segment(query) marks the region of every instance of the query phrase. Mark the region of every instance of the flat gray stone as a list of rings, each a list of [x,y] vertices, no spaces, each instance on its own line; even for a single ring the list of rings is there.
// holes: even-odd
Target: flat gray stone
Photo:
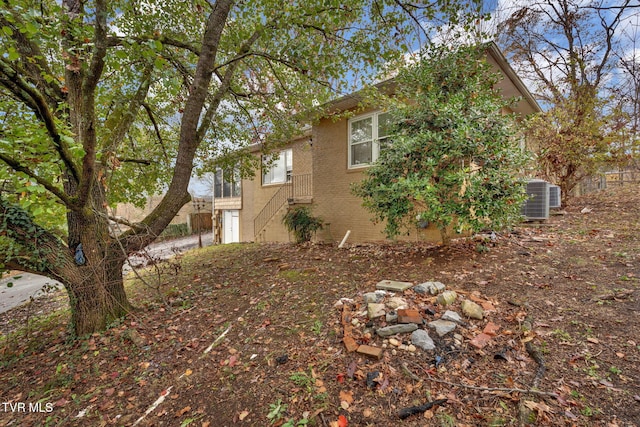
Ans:
[[[400,333],[406,333],[415,331],[419,327],[415,324],[411,323],[409,324],[400,324],[388,326],[378,329],[376,332],[379,336],[384,337],[394,335]]]
[[[388,280],[383,280],[378,282],[375,289],[387,290],[397,292],[401,292],[412,287],[414,283],[408,282],[404,282]]]
[[[461,317],[457,312],[449,310],[448,310],[441,316],[441,320],[449,321],[458,323],[463,321]]]
[[[453,331],[456,327],[456,323],[449,321],[439,319],[435,321],[429,322],[428,325],[430,328],[435,329],[436,333],[441,337]]]
[[[430,351],[436,348],[435,344],[433,340],[429,335],[427,331],[422,329],[419,329],[412,332],[411,339],[412,344],[426,351]]]
[[[428,281],[427,283],[422,283],[417,285],[412,288],[414,292],[418,293],[419,294],[425,294],[429,293],[429,289],[427,285]]]
[[[398,315],[396,311],[389,311],[391,312],[387,312],[386,315],[385,319],[388,324],[397,323],[398,317]]]
[[[367,306],[367,315],[369,319],[373,319],[384,316],[386,311],[385,309],[385,305],[381,303],[369,303]]]
[[[445,291],[446,287],[443,283],[439,282],[429,281],[431,282],[425,282],[415,286],[413,289],[416,292],[420,294],[424,294],[437,295]]]

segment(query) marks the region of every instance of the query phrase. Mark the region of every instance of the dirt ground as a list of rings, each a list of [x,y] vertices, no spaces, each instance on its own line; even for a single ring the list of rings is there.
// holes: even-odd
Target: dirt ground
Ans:
[[[243,244],[204,248],[141,272],[147,283],[132,279],[129,285],[131,300],[141,309],[102,333],[74,340],[67,333],[68,314],[63,293],[11,311],[0,318],[0,426],[298,426],[500,426],[505,425],[640,426],[640,186],[625,186],[574,200],[562,212],[544,223],[524,224],[508,233],[497,234],[496,242],[460,239],[449,248],[413,243],[352,245],[342,250],[330,245]],[[370,321],[363,313],[362,293],[375,291],[376,282],[385,279],[413,282],[440,281],[459,295],[455,303],[445,309],[432,297],[405,290],[403,297],[429,322],[440,317],[447,308],[461,313],[460,300],[474,300],[486,308],[482,321],[464,317],[454,332],[440,338],[431,331],[438,348],[433,351],[409,348],[410,334],[401,334],[385,340],[368,329],[384,326],[384,320]],[[357,343],[384,349],[380,360],[347,350],[343,342],[346,324]],[[401,411],[431,402],[436,404],[400,419]],[[482,349],[472,344],[481,332],[488,332],[488,341]],[[343,309],[334,305],[341,299],[351,312],[343,321]]]

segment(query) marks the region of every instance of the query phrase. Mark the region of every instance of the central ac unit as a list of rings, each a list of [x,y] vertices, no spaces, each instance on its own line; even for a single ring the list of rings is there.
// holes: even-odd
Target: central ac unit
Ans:
[[[559,186],[551,184],[549,187],[550,196],[549,201],[549,207],[552,208],[560,208],[561,206],[561,190]]]
[[[549,216],[550,198],[549,183],[545,181],[536,179],[527,181],[526,186],[527,199],[524,204],[521,211],[526,220],[546,220]]]

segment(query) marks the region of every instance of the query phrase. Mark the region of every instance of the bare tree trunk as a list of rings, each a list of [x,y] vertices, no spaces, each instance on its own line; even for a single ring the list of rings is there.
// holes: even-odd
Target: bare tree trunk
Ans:
[[[68,293],[71,310],[71,318],[72,328],[76,335],[81,336],[104,329],[115,320],[125,315],[133,309],[125,294],[121,268],[115,268],[115,263],[107,263],[102,269],[94,270],[87,268],[70,268],[69,276],[65,284]]]
[[[104,329],[114,320],[127,314],[132,308],[125,292],[122,274],[122,267],[127,257],[118,243],[109,233],[107,216],[104,207],[103,191],[97,183],[92,192],[91,213],[72,213],[68,215],[69,231],[68,245],[74,256],[74,266],[63,265],[59,271],[68,292],[72,315],[72,326],[78,336]],[[79,243],[83,254],[79,254]]]
[[[451,242],[451,237],[449,231],[447,227],[441,227],[440,230],[441,237],[442,241],[442,245],[446,247],[450,246]]]

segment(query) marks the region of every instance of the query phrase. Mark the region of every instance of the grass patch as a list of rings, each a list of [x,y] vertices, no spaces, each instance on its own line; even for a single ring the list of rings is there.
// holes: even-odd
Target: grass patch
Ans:
[[[5,367],[10,366],[15,362],[30,354],[42,351],[51,344],[40,338],[47,336],[54,336],[64,331],[65,325],[68,324],[71,316],[70,309],[68,307],[44,313],[29,316],[27,320],[8,333],[0,335],[0,366]]]

